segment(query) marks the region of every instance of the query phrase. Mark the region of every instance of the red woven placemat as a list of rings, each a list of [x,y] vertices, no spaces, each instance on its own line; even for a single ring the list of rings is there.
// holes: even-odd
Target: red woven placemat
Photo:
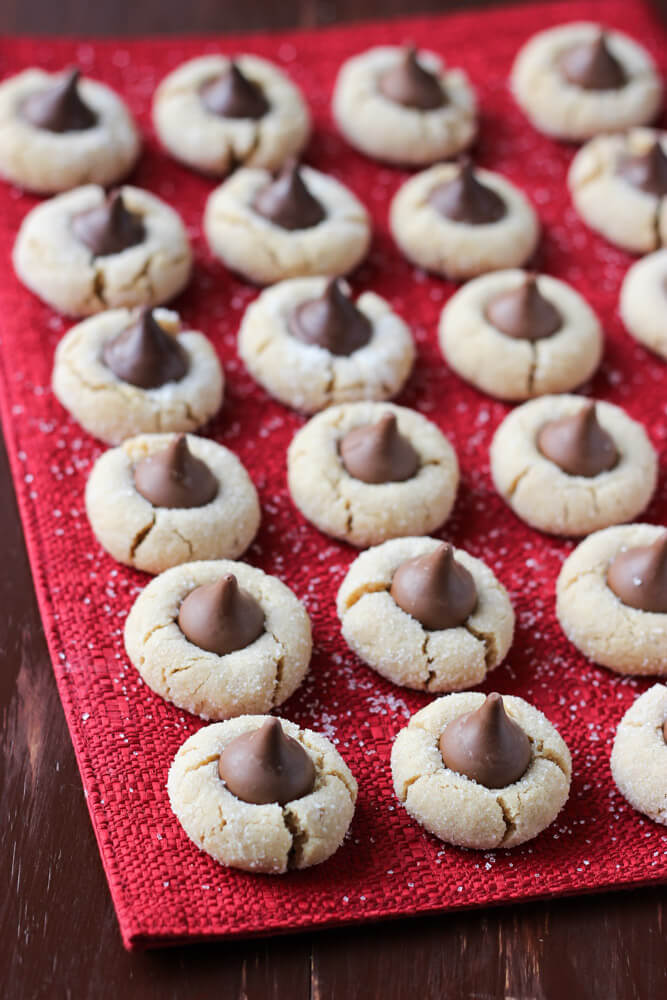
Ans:
[[[667,877],[667,831],[631,810],[614,787],[607,764],[613,735],[621,715],[648,683],[618,677],[585,661],[565,639],[554,616],[554,581],[572,542],[544,537],[517,520],[493,491],[488,470],[488,442],[508,408],[477,393],[446,369],[436,345],[436,320],[454,285],[424,276],[400,258],[387,232],[388,203],[405,174],[372,163],[349,149],[336,133],[328,111],[333,79],[342,59],[372,44],[413,40],[468,70],[483,109],[478,160],[505,173],[530,194],[545,227],[538,266],[573,283],[597,309],[608,335],[604,364],[589,388],[594,395],[618,403],[644,422],[664,461],[658,491],[644,518],[655,523],[667,518],[665,366],[626,335],[617,316],[617,293],[630,258],[588,232],[576,217],[566,194],[565,173],[574,150],[541,137],[530,128],[508,94],[506,79],[516,49],[535,29],[586,16],[626,29],[646,44],[666,70],[664,35],[643,6],[624,0],[557,4],[268,37],[95,43],[27,40],[0,42],[0,67],[5,76],[33,63],[55,70],[75,60],[89,75],[107,81],[128,99],[146,134],[146,150],[132,179],[174,204],[186,220],[198,255],[194,281],[176,305],[191,325],[208,333],[224,362],[229,385],[223,410],[206,432],[237,452],[260,491],[264,523],[246,559],[286,581],[305,603],[313,621],[315,648],[309,677],[281,714],[333,737],[360,782],[359,801],[350,836],[340,851],[322,867],[281,877],[255,876],[224,869],[193,847],[169,809],[165,786],[169,763],[181,743],[203,723],[156,697],[142,684],[123,651],[122,628],[129,607],[148,578],[115,564],[94,541],[82,505],[85,479],[102,448],[66,416],[49,389],[54,347],[69,325],[20,287],[8,261],[14,233],[35,199],[0,185],[0,248],[4,265],[0,286],[0,366],[3,421],[36,586],[55,671],[124,942],[130,948],[211,936],[258,934],[663,880]],[[187,57],[214,50],[258,52],[285,66],[308,96],[317,126],[307,159],[344,180],[369,205],[376,227],[372,253],[352,282],[385,295],[412,326],[419,348],[418,365],[400,401],[434,419],[455,445],[462,465],[462,483],[455,510],[441,535],[489,562],[510,591],[519,619],[510,657],[485,687],[531,699],[557,725],[573,752],[574,774],[570,801],[555,823],[535,841],[511,852],[470,852],[443,845],[412,822],[393,795],[388,758],[394,734],[429,698],[386,683],[351,654],[340,637],[333,597],[356,552],[321,535],[297,514],[286,491],[285,448],[302,420],[258,390],[238,360],[234,339],[243,310],[257,292],[229,275],[208,253],[201,236],[200,217],[212,183],[180,167],[159,151],[150,126],[150,99],[158,79]]]

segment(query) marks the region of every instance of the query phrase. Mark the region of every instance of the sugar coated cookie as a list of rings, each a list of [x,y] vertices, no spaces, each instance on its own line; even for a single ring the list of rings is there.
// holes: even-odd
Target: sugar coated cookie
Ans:
[[[171,807],[191,841],[221,864],[253,872],[277,874],[318,864],[330,857],[342,843],[353,816],[358,784],[340,755],[328,738],[283,719],[262,715],[245,715],[203,728],[189,738],[178,751],[169,771],[168,790]]]
[[[628,332],[639,341],[667,361],[667,249],[663,249],[647,256],[635,263],[628,271],[621,287],[620,306],[621,316]]]
[[[313,413],[335,403],[365,399],[384,400],[399,393],[409,375],[415,358],[415,348],[409,328],[384,299],[372,292],[364,292],[353,303],[348,288],[336,280],[314,277],[287,280],[265,290],[246,310],[239,333],[239,352],[251,374],[270,394],[285,404],[308,413]]]
[[[475,95],[464,72],[448,68],[436,53],[389,46],[377,46],[347,60],[340,69],[333,94],[333,111],[341,132],[352,145],[365,154],[390,163],[424,166],[459,153],[473,143],[477,130],[477,112]]]
[[[501,399],[519,401],[549,393],[565,392],[583,383],[593,374],[602,357],[603,341],[601,326],[594,312],[577,292],[564,282],[546,275],[532,275],[520,270],[508,270],[482,276],[469,282],[456,292],[442,311],[439,327],[439,342],[445,361],[463,378],[481,390]]]
[[[512,642],[515,616],[507,592],[487,564],[463,551],[431,538],[408,537],[391,540],[364,552],[353,562],[338,592],[337,610],[345,640],[361,659],[383,676],[402,686],[433,692],[458,690],[476,685],[503,660]]]
[[[17,275],[26,286],[50,306],[67,315],[86,316],[109,308],[159,305],[176,296],[189,281],[192,265],[192,254],[185,228],[178,214],[163,201],[144,190],[126,185],[108,197],[100,186],[86,185],[39,204],[25,216],[16,238],[12,258]]]
[[[72,327],[56,347],[52,383],[53,391],[61,403],[88,432],[108,443],[116,444],[139,433],[163,431],[192,431],[206,423],[220,408],[224,387],[224,376],[214,348],[203,334],[183,327],[177,313],[161,309],[135,313],[123,308],[100,313]]]
[[[158,136],[171,155],[187,165],[215,176],[224,176],[240,165],[265,168],[270,170],[278,169],[290,156],[298,156],[307,143],[310,132],[310,115],[300,90],[275,64],[253,55],[240,55],[232,60],[222,55],[209,55],[187,61],[168,74],[156,90],[153,101],[153,120]]]
[[[536,213],[524,194],[505,178],[495,172],[474,168],[467,161],[462,163],[442,163],[415,175],[404,183],[393,198],[390,209],[390,228],[399,248],[411,262],[428,270],[456,280],[470,278],[488,271],[521,266],[531,257],[538,243],[540,227]]]
[[[149,687],[164,699],[203,718],[220,720],[248,713],[267,712],[283,702],[298,688],[308,670],[312,646],[309,616],[290,589],[278,579],[244,563],[227,560],[189,562],[172,568],[155,577],[137,598],[125,622],[125,645],[129,658]]]
[[[416,713],[397,736],[392,749],[391,764],[395,793],[412,817],[434,835],[447,843],[478,849],[511,848],[535,837],[556,818],[568,798],[571,774],[571,753],[555,728],[539,710],[519,697],[470,692],[445,695]]]
[[[30,68],[0,83],[0,174],[16,185],[43,194],[52,194],[89,183],[107,186],[120,181],[133,167],[141,149],[141,138],[133,118],[125,104],[115,92],[105,85],[87,78],[81,78],[78,69],[52,75],[38,68]]]
[[[596,532],[581,542],[564,562],[557,581],[557,614],[563,630],[576,647],[592,660],[621,674],[640,675],[667,675],[667,530],[654,525],[634,524],[612,527]]]
[[[657,684],[640,696],[628,710],[619,724],[614,742],[610,763],[613,777],[621,793],[633,807],[657,822],[667,826],[667,685]]]
[[[537,129],[556,138],[581,141],[598,134],[648,123],[655,117],[662,103],[662,82],[653,60],[643,47],[623,33],[589,22],[574,22],[548,29],[533,36],[519,51],[511,72],[511,87],[517,102]]]
[[[297,432],[288,449],[288,481],[292,499],[303,515],[325,533],[360,547],[377,544],[393,537],[428,533],[441,525],[447,518],[453,505],[459,481],[458,461],[451,445],[436,426],[417,412],[387,403],[363,402],[330,407],[314,417]]]
[[[491,472],[496,489],[518,516],[535,528],[552,534],[583,535],[610,525],[633,519],[646,507],[654,491],[657,479],[657,455],[642,425],[632,419],[619,407],[606,402],[595,402],[573,395],[543,396],[519,406],[504,419],[495,433],[490,450]]]
[[[107,451],[96,461],[87,483],[85,497],[86,509],[94,534],[105,549],[118,561],[150,573],[158,573],[184,562],[205,559],[236,559],[248,548],[259,526],[260,510],[257,493],[243,465],[231,451],[216,442],[191,435],[145,434],[126,440],[121,446]]]

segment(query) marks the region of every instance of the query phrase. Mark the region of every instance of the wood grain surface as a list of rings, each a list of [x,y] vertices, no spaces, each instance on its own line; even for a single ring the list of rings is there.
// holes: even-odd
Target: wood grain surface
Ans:
[[[374,926],[269,940],[200,945],[153,953],[127,954],[122,948],[43,636],[4,448],[0,441],[0,513],[3,571],[0,577],[0,703],[2,707],[0,809],[3,819],[0,873],[0,995],[7,1000],[71,998],[75,1000],[205,1000],[211,996],[223,1000],[436,1000],[510,1000],[653,1000],[666,995],[667,961],[664,889],[641,890],[379,924]],[[0,0],[0,31],[7,33],[126,34],[266,29],[468,6],[465,2],[390,0],[253,0],[232,4],[219,0],[142,0],[138,3],[73,0]]]

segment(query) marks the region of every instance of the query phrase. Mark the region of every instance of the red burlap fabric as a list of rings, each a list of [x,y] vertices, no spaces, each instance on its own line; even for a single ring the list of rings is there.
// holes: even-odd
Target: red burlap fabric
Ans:
[[[49,388],[54,347],[69,325],[20,286],[11,269],[10,250],[17,227],[35,199],[0,185],[0,317],[3,420],[33,571],[54,667],[124,942],[130,948],[212,936],[259,934],[664,880],[667,875],[667,831],[633,811],[617,792],[608,770],[611,742],[619,718],[648,683],[619,678],[585,661],[564,638],[554,615],[554,580],[572,542],[544,537],[517,520],[494,493],[488,470],[488,442],[507,408],[466,387],[444,364],[436,344],[437,315],[455,286],[416,271],[397,254],[386,227],[389,200],[406,174],[379,166],[350,150],[337,134],[328,111],[334,77],[342,60],[372,44],[410,40],[433,49],[467,70],[479,94],[483,118],[477,158],[521,185],[536,205],[545,228],[537,266],[572,283],[599,312],[608,338],[603,366],[588,390],[644,422],[664,461],[658,491],[644,519],[664,523],[667,512],[665,366],[625,334],[617,314],[618,287],[631,259],[586,230],[570,206],[564,179],[574,150],[534,133],[507,92],[507,74],[518,47],[535,30],[577,17],[591,17],[630,31],[667,67],[664,35],[644,7],[629,0],[549,5],[270,37],[85,43],[29,40],[0,42],[1,73],[6,76],[34,63],[54,70],[73,62],[125,95],[145,131],[147,147],[132,180],[172,203],[186,219],[198,255],[194,281],[176,305],[190,324],[208,334],[222,357],[229,383],[223,410],[206,432],[235,451],[249,469],[261,495],[264,522],[246,559],[285,580],[305,603],[314,625],[315,650],[308,679],[282,713],[333,738],[360,782],[358,807],[349,838],[333,859],[316,869],[275,878],[226,871],[192,846],[169,809],[165,785],[169,763],[181,743],[202,724],[146,690],[126,657],[121,636],[125,615],[148,578],[115,564],[94,541],[85,516],[82,491],[93,461],[103,450],[63,412]],[[150,125],[150,98],[158,81],[182,60],[204,52],[242,49],[273,58],[290,72],[310,100],[316,126],[307,161],[343,179],[369,206],[376,226],[372,252],[352,283],[385,294],[413,328],[420,356],[400,403],[418,409],[439,425],[456,447],[462,466],[462,484],[453,515],[441,535],[489,562],[510,591],[519,620],[513,649],[485,689],[521,695],[542,708],[573,750],[574,774],[570,801],[554,824],[535,841],[511,852],[472,853],[443,845],[416,825],[394,798],[388,764],[393,736],[428,698],[387,684],[351,654],[340,637],[333,597],[356,552],[321,535],[297,514],[286,488],[285,449],[302,420],[257,389],[236,356],[236,333],[243,311],[257,293],[210,258],[201,235],[201,215],[213,183],[178,166],[159,150]]]

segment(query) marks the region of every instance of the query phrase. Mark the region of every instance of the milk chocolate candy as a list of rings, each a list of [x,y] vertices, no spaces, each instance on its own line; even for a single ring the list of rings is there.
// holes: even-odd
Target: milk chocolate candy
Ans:
[[[268,111],[270,106],[261,87],[256,83],[248,79],[233,61],[227,70],[213,80],[204,84],[200,91],[200,98],[205,108],[210,112],[221,117],[236,119],[261,119]]]
[[[316,773],[312,759],[299,742],[286,734],[278,718],[270,718],[258,729],[235,738],[221,753],[218,764],[218,773],[230,792],[243,801],[260,805],[274,803],[282,805],[309,794],[314,788]]]
[[[488,788],[503,788],[519,780],[526,771],[531,761],[532,752],[530,739],[521,727],[509,717],[505,711],[502,698],[498,693],[489,694],[479,709],[458,717],[446,726],[439,740],[439,747],[444,764],[453,771],[466,776]]]
[[[73,67],[56,82],[26,98],[20,106],[20,115],[33,126],[55,133],[62,133],[86,130],[95,126],[98,119],[97,115],[82,99],[78,90],[80,71]]]
[[[505,201],[494,191],[479,181],[469,160],[465,158],[461,163],[458,173],[454,178],[435,187],[428,196],[428,201],[439,214],[450,220],[471,225],[480,225],[493,223],[503,218],[506,213]]]
[[[514,338],[533,342],[550,337],[562,327],[563,319],[557,308],[541,294],[534,275],[529,274],[522,283],[513,289],[495,296],[486,308],[486,318],[494,327],[507,336]]]
[[[151,310],[145,310],[134,323],[104,345],[103,361],[119,379],[143,389],[157,388],[171,381],[179,381],[188,371],[187,355],[175,337],[166,332],[156,321]]]
[[[425,111],[436,109],[448,102],[439,80],[436,75],[425,69],[418,61],[417,54],[413,47],[408,47],[404,50],[401,60],[398,65],[384,72],[379,81],[379,91],[391,101],[413,109]]]
[[[407,560],[399,566],[394,575],[390,592],[396,604],[430,630],[440,630],[454,628],[463,624],[477,606],[477,593],[474,579],[467,569],[455,560],[452,546],[443,542],[431,553]]]
[[[607,573],[607,584],[623,603],[633,608],[652,613],[667,613],[667,530],[650,545],[633,547],[619,553],[612,562]]]
[[[564,53],[559,62],[562,73],[569,82],[586,90],[597,91],[616,90],[624,86],[627,81],[627,77],[622,65],[610,51],[604,33],[601,32],[592,40],[574,46]]]
[[[398,429],[395,414],[387,413],[375,424],[364,424],[350,430],[340,441],[340,454],[343,465],[348,473],[355,478],[370,484],[400,482],[412,478],[419,468],[419,457],[409,440],[402,435]]]
[[[317,199],[311,194],[303,180],[298,165],[293,161],[286,165],[279,175],[258,193],[253,204],[254,210],[260,215],[282,228],[290,231],[311,228],[319,224],[326,216],[325,210]]]
[[[667,196],[667,157],[660,142],[656,140],[645,153],[623,159],[618,168],[618,174],[635,187],[659,198]]]
[[[575,414],[546,423],[539,432],[537,438],[538,447],[541,453],[569,475],[591,478],[616,466],[619,456],[613,439],[600,425],[597,419],[594,402],[588,400]]]
[[[232,574],[227,574],[216,582],[200,586],[190,592],[181,605],[178,620],[179,627],[188,640],[201,649],[222,656],[246,647],[255,641],[264,632],[264,612],[260,605],[251,594],[239,587],[236,577]]]
[[[305,343],[319,346],[338,356],[348,356],[368,343],[372,335],[372,325],[368,319],[342,290],[339,280],[333,278],[327,284],[321,297],[308,300],[295,308],[289,317],[288,324],[290,332],[295,338]]]
[[[217,496],[219,489],[219,482],[206,464],[191,453],[188,447],[186,435],[181,434],[162,450],[141,460],[134,469],[134,480],[137,491],[155,507],[170,508],[194,508],[206,505]]]
[[[107,197],[103,204],[74,216],[71,223],[72,229],[78,240],[90,249],[95,257],[108,256],[142,243],[146,235],[142,216],[127,209],[121,192],[114,192]]]

